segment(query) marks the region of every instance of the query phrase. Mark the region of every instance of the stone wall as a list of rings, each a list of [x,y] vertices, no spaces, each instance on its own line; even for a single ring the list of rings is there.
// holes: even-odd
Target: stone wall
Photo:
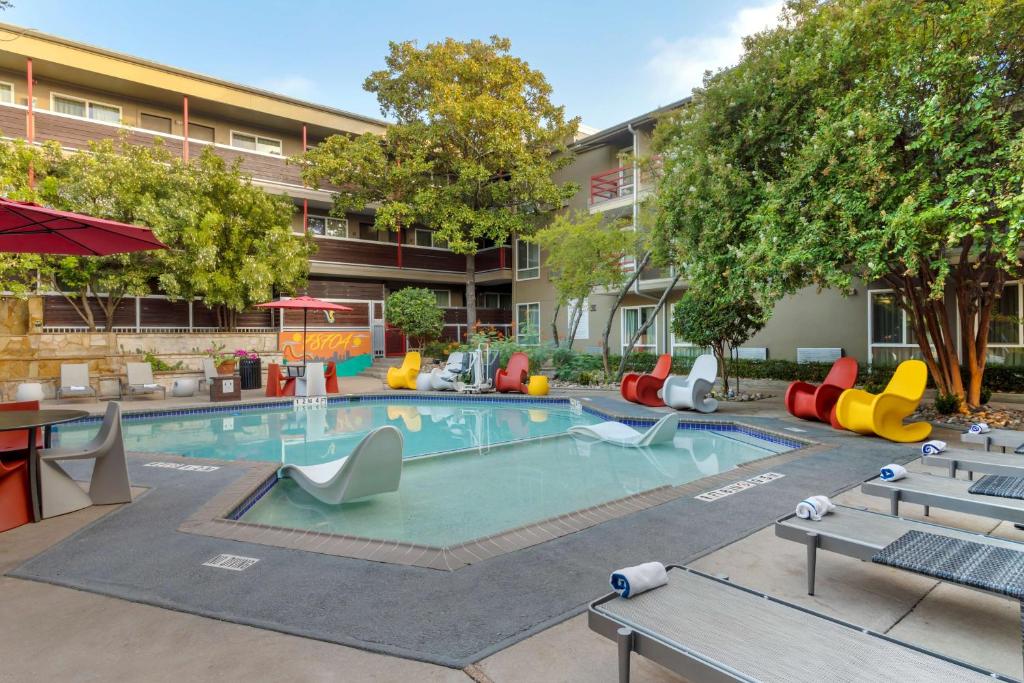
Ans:
[[[101,396],[117,396],[119,380],[125,376],[125,363],[142,360],[147,351],[171,365],[181,362],[182,370],[155,373],[155,380],[169,388],[176,377],[201,377],[202,350],[214,344],[222,345],[229,351],[239,348],[255,350],[264,358],[264,364],[280,361],[276,333],[228,333],[186,334],[81,332],[77,333],[47,334],[43,333],[17,334],[17,315],[12,322],[3,317],[4,313],[16,310],[17,306],[0,307],[0,394],[0,400],[13,400],[18,383],[27,382],[41,382],[46,397],[53,397],[59,382],[61,363],[89,363],[91,383]]]

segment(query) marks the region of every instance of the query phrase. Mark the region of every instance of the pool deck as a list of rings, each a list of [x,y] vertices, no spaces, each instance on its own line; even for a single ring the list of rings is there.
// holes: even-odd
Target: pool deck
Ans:
[[[162,501],[204,494],[195,483],[204,475],[140,469],[154,457],[132,458],[133,481],[154,486],[130,506],[96,507],[6,532],[0,538],[0,633],[1,679],[194,680],[336,680],[343,671],[347,680],[400,681],[614,681],[616,656],[614,644],[589,631],[582,611],[588,599],[603,595],[608,569],[651,559],[689,563],[702,570],[729,575],[733,581],[1009,675],[1021,677],[1019,603],[828,553],[819,555],[817,595],[805,595],[803,547],[776,538],[770,524],[781,493],[786,508],[793,491],[841,480],[847,485],[871,474],[878,460],[903,451],[875,440],[833,434],[812,428],[814,439],[849,447],[831,457],[788,463],[787,478],[713,503],[673,502],[508,556],[515,560],[501,572],[475,570],[495,566],[501,557],[442,577],[474,572],[472,581],[438,593],[433,612],[418,613],[412,596],[433,590],[423,584],[408,592],[397,575],[377,583],[370,578],[388,565],[338,558],[330,559],[360,566],[323,565],[303,576],[312,564],[281,557],[299,590],[310,590],[309,580],[333,582],[339,595],[360,587],[378,596],[374,618],[386,623],[393,611],[419,624],[425,642],[431,639],[430,629],[448,629],[448,612],[459,613],[464,602],[488,602],[479,612],[452,615],[467,633],[491,628],[496,621],[511,629],[530,621],[507,621],[507,611],[530,612],[532,589],[547,602],[543,589],[516,578],[549,564],[568,581],[555,592],[572,593],[570,609],[551,605],[552,618],[501,638],[501,627],[493,630],[499,644],[490,652],[457,662],[462,668],[425,663],[272,630],[194,614],[177,605],[155,606],[142,595],[123,599],[102,594],[94,585],[84,590],[8,576],[35,556],[62,561],[72,574],[84,570],[79,562],[93,554],[98,531],[120,532],[115,523],[127,513],[163,514]],[[736,417],[765,427],[807,429],[808,425],[784,416],[780,396],[763,401],[725,404],[716,418]],[[991,520],[933,509],[930,521],[1024,541],[1024,533]],[[682,680],[639,658],[634,658],[634,681]],[[856,487],[836,497],[836,501],[887,511],[887,501],[862,496]],[[203,593],[213,588],[200,583],[229,581],[225,576],[195,573],[180,578],[182,586]],[[162,562],[164,558],[150,558],[140,549],[121,558],[126,563]],[[264,596],[227,589],[240,602]],[[903,514],[918,518],[921,508],[908,504]],[[240,544],[227,551],[245,555],[253,546]],[[935,436],[955,444],[956,434],[947,430]],[[611,396],[593,397],[635,411]],[[709,521],[720,520],[722,528],[704,534]],[[490,603],[486,597],[504,593],[504,602]],[[833,489],[814,488],[806,493],[830,493]],[[370,573],[353,583],[361,567]]]

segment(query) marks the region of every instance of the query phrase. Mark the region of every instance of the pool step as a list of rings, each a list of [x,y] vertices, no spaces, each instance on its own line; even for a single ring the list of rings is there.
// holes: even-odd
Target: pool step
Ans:
[[[392,367],[399,367],[404,359],[400,357],[392,357],[390,358],[375,358],[371,366],[361,372],[359,376],[370,377],[383,380],[386,378],[388,369]]]

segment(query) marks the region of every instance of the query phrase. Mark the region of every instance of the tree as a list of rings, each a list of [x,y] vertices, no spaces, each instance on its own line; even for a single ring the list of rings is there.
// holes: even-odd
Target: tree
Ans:
[[[711,348],[718,362],[721,373],[724,392],[729,393],[729,351],[743,344],[764,325],[765,319],[764,311],[749,297],[729,298],[714,290],[704,291],[690,289],[674,305],[672,323],[673,331],[684,340],[697,346]]]
[[[414,224],[429,226],[454,252],[466,255],[466,289],[468,325],[476,322],[475,253],[486,243],[504,244],[513,236],[527,236],[535,232],[540,215],[562,206],[578,189],[571,183],[555,183],[552,173],[572,162],[566,146],[575,135],[579,119],[566,120],[564,108],[551,103],[551,88],[543,74],[510,53],[511,41],[495,36],[488,41],[448,39],[419,48],[412,42],[391,43],[385,69],[373,72],[364,82],[364,89],[376,95],[383,115],[396,121],[381,136],[367,134],[354,138],[333,135],[302,157],[304,182],[314,187],[324,180],[341,188],[335,195],[335,211],[359,210],[376,203],[376,228],[395,231]]]
[[[558,214],[549,225],[539,230],[532,239],[547,253],[546,263],[557,295],[555,317],[552,322],[557,346],[557,317],[562,307],[568,307],[573,313],[568,326],[567,348],[571,349],[582,317],[584,300],[597,288],[617,288],[627,279],[621,264],[622,257],[629,253],[621,221],[605,221],[603,215],[578,212],[570,214]]]
[[[752,283],[761,305],[812,283],[850,292],[857,278],[890,286],[906,314],[939,392],[959,396],[978,406],[993,308],[1006,281],[1020,275],[1024,173],[1021,107],[1024,90],[1024,5],[1006,0],[964,0],[960,2],[894,3],[883,0],[837,0],[828,3],[794,0],[786,8],[782,27],[745,40],[746,52],[737,68],[708,77],[689,108],[658,134],[671,186],[662,196],[664,237],[669,241],[712,245],[690,269],[698,279]],[[957,351],[959,341],[970,380],[964,388]],[[947,293],[956,304],[952,311],[945,304]]]
[[[416,346],[420,346],[439,337],[444,328],[443,311],[438,307],[436,298],[433,292],[424,288],[407,287],[389,295],[385,303],[385,317],[389,324],[401,330],[407,337],[416,341]]]

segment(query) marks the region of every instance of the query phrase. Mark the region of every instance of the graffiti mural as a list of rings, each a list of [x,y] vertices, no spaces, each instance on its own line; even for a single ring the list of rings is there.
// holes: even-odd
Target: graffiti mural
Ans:
[[[357,331],[307,331],[305,355],[307,361],[335,361],[340,376],[355,374],[371,364],[372,360],[372,351],[371,334],[369,330]],[[290,364],[302,363],[303,353],[303,335],[301,331],[284,331],[279,333],[279,348],[285,361]]]

